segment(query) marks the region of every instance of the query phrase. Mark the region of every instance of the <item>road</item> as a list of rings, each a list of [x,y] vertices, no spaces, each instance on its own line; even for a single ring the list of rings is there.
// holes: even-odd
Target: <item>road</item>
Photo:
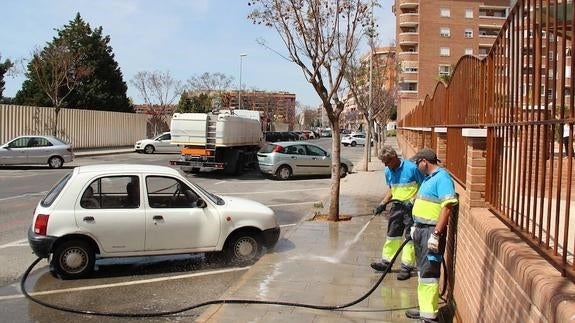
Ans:
[[[27,286],[43,293],[37,297],[50,303],[102,311],[134,312],[167,310],[185,307],[198,302],[219,298],[247,269],[206,263],[201,255],[184,255],[180,256],[146,257],[98,260],[97,264],[98,270],[93,278],[74,281],[62,281],[50,276],[46,260],[41,261],[32,273]],[[26,268],[36,259],[28,245],[26,235],[36,204],[55,183],[75,166],[106,163],[118,163],[168,165],[168,160],[178,158],[177,154],[157,154],[149,155],[132,153],[77,158],[63,169],[54,170],[43,167],[0,167],[0,287],[0,318],[6,322],[74,322],[78,320],[100,322],[120,322],[120,319],[83,316],[48,309],[24,299],[19,291],[19,281]],[[321,201],[328,195],[330,179],[325,177],[300,178],[288,181],[277,181],[264,177],[254,169],[235,178],[216,173],[203,173],[199,175],[186,175],[190,180],[219,195],[242,196],[259,202],[275,210],[284,234],[304,217],[313,212],[313,205]],[[358,165],[363,151],[362,147],[342,147],[342,155]],[[326,137],[312,142],[330,150],[331,140]],[[195,316],[204,309],[199,309],[183,314]],[[163,317],[154,320],[163,321],[175,319]]]

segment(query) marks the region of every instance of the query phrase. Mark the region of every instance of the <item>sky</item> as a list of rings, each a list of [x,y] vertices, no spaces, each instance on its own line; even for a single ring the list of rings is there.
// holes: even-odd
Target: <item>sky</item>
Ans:
[[[270,91],[285,91],[296,94],[296,100],[303,105],[317,107],[321,101],[298,66],[270,50],[258,44],[257,39],[264,39],[268,47],[286,56],[287,52],[276,31],[270,28],[254,24],[246,18],[253,7],[248,6],[248,0],[40,0],[3,1],[0,25],[0,59],[27,62],[35,48],[41,48],[58,34],[54,29],[61,29],[73,19],[78,12],[92,29],[102,26],[104,35],[110,36],[110,46],[128,87],[128,95],[137,104],[144,102],[130,82],[135,74],[142,71],[169,71],[173,78],[184,83],[193,76],[205,73],[222,73],[234,78],[233,89],[239,86],[240,68],[243,88]],[[393,41],[395,33],[395,18],[391,10],[393,0],[380,0],[382,6],[374,11],[378,27],[380,44],[387,45]],[[22,72],[14,76],[5,76],[4,97],[14,97],[25,79]]]

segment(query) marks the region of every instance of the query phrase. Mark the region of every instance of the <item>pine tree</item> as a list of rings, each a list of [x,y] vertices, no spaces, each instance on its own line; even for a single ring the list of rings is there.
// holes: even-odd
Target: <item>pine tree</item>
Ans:
[[[113,49],[109,46],[110,36],[104,36],[102,27],[91,29],[89,24],[82,19],[79,12],[75,18],[61,29],[57,30],[58,34],[44,49],[54,44],[64,44],[73,51],[80,54],[80,64],[93,72],[63,101],[63,107],[72,108],[102,110],[126,112],[133,112],[133,108],[127,96],[127,86],[123,79],[123,75],[114,58]],[[39,94],[37,90],[39,87],[29,64],[27,73],[28,79],[24,83],[22,89],[16,94],[16,103],[21,104],[40,106],[46,106],[50,101],[45,95]]]

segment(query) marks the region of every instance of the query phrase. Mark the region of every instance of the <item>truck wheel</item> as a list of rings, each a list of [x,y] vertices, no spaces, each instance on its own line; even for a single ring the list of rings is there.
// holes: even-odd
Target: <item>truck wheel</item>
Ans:
[[[233,235],[228,242],[225,248],[226,258],[230,263],[237,265],[247,265],[255,263],[261,254],[262,250],[262,244],[260,236],[254,233],[244,233],[240,232]]]
[[[61,244],[55,249],[50,265],[55,274],[64,279],[76,279],[88,276],[93,271],[95,262],[95,252],[92,246],[88,242],[80,240],[71,240]]]
[[[285,180],[289,179],[292,175],[292,171],[290,167],[286,165],[283,165],[279,167],[276,172],[276,177],[280,180]]]
[[[149,154],[150,154],[154,153],[155,149],[152,145],[146,145],[144,149],[144,153]]]

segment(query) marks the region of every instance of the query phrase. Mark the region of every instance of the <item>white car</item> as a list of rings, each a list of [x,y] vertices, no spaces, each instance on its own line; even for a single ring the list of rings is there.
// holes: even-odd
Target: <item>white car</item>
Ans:
[[[361,133],[353,133],[343,137],[341,141],[344,146],[348,146],[349,145],[353,147],[357,145],[364,145],[365,147],[366,138],[365,134]]]
[[[136,152],[143,152],[147,154],[151,154],[155,152],[162,153],[175,153],[180,152],[182,146],[180,145],[171,144],[171,136],[170,132],[165,132],[152,139],[148,139],[140,140],[136,142],[134,148]]]
[[[37,205],[28,234],[29,243],[36,256],[50,259],[50,268],[58,276],[64,279],[73,279],[88,276],[93,270],[97,258],[164,255],[203,252],[213,256],[222,256],[233,263],[246,264],[255,262],[263,251],[263,247],[272,248],[278,240],[280,232],[278,221],[273,211],[260,203],[236,197],[220,197],[190,182],[175,169],[163,166],[109,164],[76,167],[56,184]]]
[[[72,162],[74,158],[73,150],[71,145],[56,137],[45,135],[28,135],[18,137],[0,146],[0,165],[14,165],[37,164],[46,164],[51,168],[61,168],[64,163]]]

